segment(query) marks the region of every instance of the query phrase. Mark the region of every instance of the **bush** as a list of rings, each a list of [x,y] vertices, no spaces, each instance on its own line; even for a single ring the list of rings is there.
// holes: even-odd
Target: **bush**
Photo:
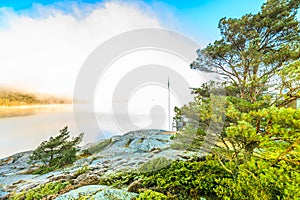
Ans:
[[[209,197],[214,199],[217,198],[217,194],[215,193],[214,188],[218,185],[217,180],[220,179],[230,177],[228,173],[222,168],[218,162],[208,157],[205,161],[199,162],[192,162],[176,161],[172,162],[169,167],[155,172],[149,173],[144,174],[143,181],[143,188],[150,188],[155,191],[174,196],[175,199],[198,199],[202,197]]]
[[[52,171],[56,170],[58,168],[55,166],[50,167],[48,166],[40,166],[40,167],[32,172],[31,173],[36,175],[39,174],[45,174]]]
[[[265,161],[253,159],[249,163],[238,166],[240,172],[235,179],[231,178],[227,178],[219,179],[215,189],[214,190],[218,196],[224,199],[252,199],[256,200],[265,199],[300,199],[300,174],[291,167],[282,161],[275,166]]]
[[[56,182],[51,182],[46,184],[45,184],[33,189],[26,191],[25,190],[20,193],[16,194],[15,195],[11,197],[11,199],[16,200],[33,200],[42,199],[50,195],[52,195],[59,194],[62,189],[71,184],[68,182],[62,182],[64,183]]]
[[[199,199],[202,197],[209,197],[214,199],[218,198],[217,194],[213,189],[219,184],[217,181],[224,178],[230,178],[230,176],[217,161],[210,157],[205,160],[200,162],[195,162],[173,161],[167,167],[149,171],[139,170],[136,172],[123,172],[111,175],[108,177],[102,177],[99,184],[106,185],[110,185],[119,188],[123,188],[138,180],[140,181],[140,186],[141,190],[146,189],[150,189],[153,191],[161,193],[172,199],[182,199],[186,200],[191,199]],[[152,164],[160,161],[169,160],[164,158],[153,159],[155,160]],[[146,167],[149,163],[151,166],[151,161],[146,162],[148,163],[142,164],[142,168]]]
[[[83,166],[83,167],[79,169],[75,172],[75,176],[78,177],[80,175],[85,173],[89,171],[89,167],[87,166]]]
[[[167,196],[161,193],[150,190],[148,190],[144,192],[139,195],[140,196],[135,199],[138,200],[154,200],[152,199],[159,200],[166,200],[168,199]]]
[[[120,189],[127,186],[131,183],[135,181],[136,180],[138,180],[141,176],[136,173],[132,172],[122,172],[122,171],[110,175],[106,177],[101,177],[99,185],[107,185],[112,186],[116,188]]]
[[[149,172],[159,170],[164,168],[170,165],[172,161],[173,160],[168,159],[164,157],[157,157],[159,158],[155,158],[144,163],[139,166],[138,171],[141,172]]]

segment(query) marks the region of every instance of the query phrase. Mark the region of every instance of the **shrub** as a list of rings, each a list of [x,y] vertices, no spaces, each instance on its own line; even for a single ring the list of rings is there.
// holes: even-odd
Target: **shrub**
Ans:
[[[76,177],[89,171],[89,167],[85,165],[86,166],[84,166],[76,171],[75,174]]]
[[[240,172],[235,179],[231,178],[227,178],[219,179],[217,184],[214,190],[220,198],[239,199],[252,199],[256,200],[265,199],[300,199],[300,176],[299,172],[295,171],[292,167],[286,164],[285,161],[282,161],[275,166],[265,161],[253,159],[249,163],[238,166]]]
[[[169,166],[172,161],[173,160],[168,159],[164,157],[157,157],[159,158],[155,158],[144,163],[139,166],[138,171],[141,172],[149,172],[159,170],[164,168],[168,166]]]
[[[62,182],[64,183],[56,182],[51,182],[40,186],[36,188],[31,189],[27,191],[25,191],[25,190],[20,193],[16,194],[15,195],[11,197],[11,199],[16,200],[32,200],[41,199],[46,197],[50,195],[59,194],[62,189],[71,184],[68,182]]]
[[[106,177],[102,177],[100,180],[99,184],[103,185],[107,185],[115,187],[120,189],[127,186],[134,181],[139,179],[141,177],[138,174],[130,171],[125,172],[121,171],[110,175]]]
[[[143,184],[144,188],[151,188],[156,191],[175,196],[175,199],[198,199],[204,196],[205,197],[216,198],[217,196],[213,189],[216,187],[218,178],[224,178],[229,177],[228,173],[222,168],[218,162],[211,158],[207,158],[205,161],[197,162],[192,162],[176,161],[172,162],[170,166],[161,170],[155,172],[149,173],[144,174],[143,180]]]
[[[150,190],[146,190],[146,191],[140,194],[139,197],[136,198],[136,200],[154,200],[152,199],[159,200],[166,200],[168,199],[167,196],[161,193]]]
[[[50,166],[52,167],[46,166],[40,166],[39,168],[31,172],[33,174],[44,174],[48,173],[57,169],[57,166]]]

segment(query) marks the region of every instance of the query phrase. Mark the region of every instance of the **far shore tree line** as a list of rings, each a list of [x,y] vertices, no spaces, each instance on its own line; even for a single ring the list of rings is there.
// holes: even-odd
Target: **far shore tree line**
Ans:
[[[26,105],[45,104],[65,104],[70,103],[70,100],[63,98],[55,97],[51,97],[48,95],[37,95],[24,92],[15,91],[11,91],[8,89],[1,89],[0,87],[0,106],[19,106]]]

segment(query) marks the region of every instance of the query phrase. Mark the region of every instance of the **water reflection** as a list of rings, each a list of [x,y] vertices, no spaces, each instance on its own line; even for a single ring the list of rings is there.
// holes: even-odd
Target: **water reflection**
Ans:
[[[122,134],[131,130],[120,130],[114,120],[114,116],[110,113],[96,113],[98,124],[96,129],[93,121],[94,120],[89,119],[91,115],[83,112],[79,122],[75,120],[73,112],[72,105],[65,105],[53,106],[53,105],[46,108],[31,108],[36,110],[30,114],[32,115],[14,117],[4,118],[0,118],[0,158],[19,152],[33,149],[37,147],[42,141],[47,140],[50,136],[54,136],[58,134],[58,130],[62,129],[65,126],[69,126],[70,131],[72,136],[78,135],[79,133],[84,132],[83,144],[96,141],[101,139],[110,137],[115,134]],[[146,115],[134,115],[129,119],[126,117],[118,117],[126,123],[132,123],[128,121],[133,120],[135,124],[139,127],[157,128],[161,129],[165,127],[148,127],[151,122],[151,116],[144,114]],[[101,133],[99,133],[99,128],[101,129]]]

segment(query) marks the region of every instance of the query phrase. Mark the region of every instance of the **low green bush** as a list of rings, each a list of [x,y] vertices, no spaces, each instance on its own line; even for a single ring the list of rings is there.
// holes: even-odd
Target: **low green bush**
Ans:
[[[140,193],[139,197],[135,198],[135,200],[154,200],[152,199],[159,200],[167,200],[168,198],[167,196],[161,193],[150,190],[146,190],[145,192],[141,193]]]
[[[222,168],[218,162],[209,158],[204,161],[200,162],[192,162],[176,161],[172,162],[170,166],[161,170],[145,173],[142,179],[144,188],[153,188],[152,190],[166,194],[171,194],[177,199],[198,199],[202,197],[217,198],[217,194],[215,193],[214,189],[218,183],[216,182],[220,178],[225,178],[229,177],[228,173]]]
[[[171,199],[182,199],[186,200],[191,199],[199,199],[203,197],[214,199],[218,199],[217,193],[213,190],[218,184],[217,180],[224,178],[230,178],[230,176],[222,167],[218,162],[208,157],[206,160],[199,162],[193,161],[195,162],[175,161],[171,162],[167,167],[156,170],[141,170],[124,172],[113,174],[107,177],[102,177],[99,184],[108,185],[119,188],[123,188],[129,185],[136,180],[141,180],[141,188],[145,189],[149,189],[154,192],[158,192],[166,196]],[[163,163],[170,160],[163,158],[158,158],[153,160],[152,159],[152,164],[156,163]],[[142,169],[148,164],[151,164],[150,160],[149,163],[141,164]]]
[[[40,174],[40,175],[48,173],[55,170],[59,168],[58,166],[43,166],[45,165],[41,166],[32,172],[32,174],[36,174],[34,175]]]
[[[171,163],[173,161],[164,157],[159,157],[148,161],[142,164],[138,167],[138,171],[144,173],[142,172],[147,172],[156,171],[164,168],[169,166]]]
[[[47,196],[55,194],[59,194],[60,191],[70,184],[69,182],[62,182],[64,183],[56,182],[52,182],[45,184],[35,188],[25,191],[25,190],[19,193],[12,196],[11,199],[14,200],[34,200],[46,198]]]
[[[76,171],[75,174],[76,177],[89,171],[89,167],[86,165]]]
[[[112,186],[116,188],[120,189],[124,187],[126,187],[131,183],[136,180],[137,180],[142,176],[136,173],[131,171],[125,172],[121,171],[110,175],[106,177],[101,177],[99,184],[102,185],[107,185]]]
[[[253,159],[248,164],[243,164],[238,167],[239,173],[236,178],[229,177],[220,179],[218,179],[216,186],[214,190],[219,197],[223,199],[250,199],[257,200],[264,199],[268,200],[275,199],[300,199],[300,175],[299,171],[296,171],[290,166],[283,161],[279,162],[276,166],[262,160]]]

